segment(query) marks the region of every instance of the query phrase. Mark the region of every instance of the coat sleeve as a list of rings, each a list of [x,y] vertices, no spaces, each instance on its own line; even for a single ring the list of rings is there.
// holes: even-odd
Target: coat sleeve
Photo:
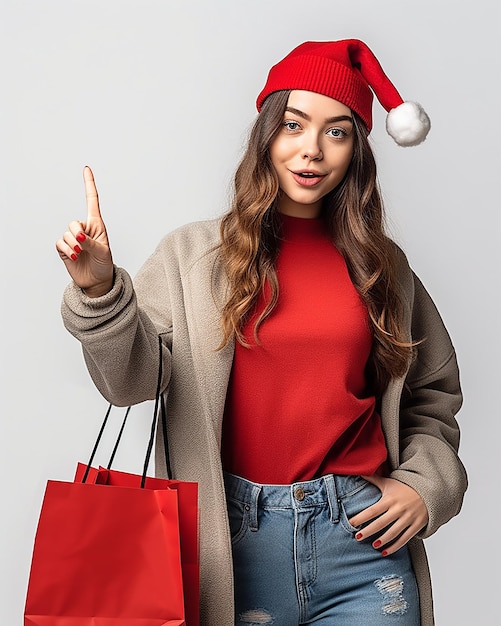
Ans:
[[[169,383],[171,367],[171,342],[172,326],[169,289],[160,246],[140,270],[134,284],[125,269],[116,267],[114,285],[110,292],[99,298],[90,298],[74,283],[69,284],[64,293],[61,311],[65,326],[81,343],[86,364],[95,385],[107,400],[117,406],[127,406],[155,398],[159,362],[158,335],[162,337],[163,377],[163,389]]]
[[[455,416],[462,404],[462,399],[456,355],[449,336],[433,302],[418,278],[414,276],[414,297],[412,311],[412,338],[420,342],[416,350],[416,354],[405,381],[400,404],[400,463],[390,476],[409,485],[421,495],[428,509],[429,522],[420,535],[424,538],[432,534],[443,524],[459,512],[467,486],[466,472],[458,456],[459,440],[459,429]]]

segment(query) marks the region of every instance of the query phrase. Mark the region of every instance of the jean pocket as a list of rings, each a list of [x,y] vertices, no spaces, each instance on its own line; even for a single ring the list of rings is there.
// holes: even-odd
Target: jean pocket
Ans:
[[[340,507],[340,521],[343,527],[351,534],[358,531],[369,523],[356,527],[352,526],[348,521],[353,517],[377,502],[381,497],[381,492],[376,486],[369,482],[364,480],[364,484],[355,491],[342,496],[339,501]]]
[[[234,546],[245,534],[248,526],[248,514],[250,509],[249,505],[241,502],[232,498],[227,498],[227,508],[229,520],[231,540]]]

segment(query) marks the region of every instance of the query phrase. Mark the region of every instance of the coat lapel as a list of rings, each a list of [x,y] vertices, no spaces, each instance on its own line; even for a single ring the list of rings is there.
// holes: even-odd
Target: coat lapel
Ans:
[[[189,306],[187,321],[196,378],[203,395],[203,403],[207,425],[213,429],[219,443],[221,440],[221,433],[226,395],[234,354],[234,342],[231,342],[222,349],[218,350],[222,338],[221,315],[228,288],[228,281],[222,265],[218,260],[217,253],[214,251],[203,256],[190,271],[190,284],[187,290],[189,298]]]
[[[391,380],[387,388],[383,394],[381,404],[381,420],[389,456],[388,460],[392,469],[395,469],[400,464],[400,448],[399,444],[400,436],[400,404],[402,391],[404,387],[407,371],[404,376]],[[401,294],[404,301],[405,310],[403,323],[406,330],[406,341],[412,342],[412,316],[414,292],[414,280],[413,275],[407,263],[402,261],[400,265],[400,270],[399,281],[402,287]]]

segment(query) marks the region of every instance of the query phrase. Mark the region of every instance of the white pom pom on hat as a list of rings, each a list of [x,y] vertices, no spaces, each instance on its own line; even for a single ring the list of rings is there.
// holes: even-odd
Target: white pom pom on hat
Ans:
[[[388,112],[386,120],[386,129],[388,133],[400,146],[407,147],[418,145],[424,141],[430,129],[431,125],[429,117],[421,105],[415,102],[404,102]]]
[[[425,140],[431,125],[429,118],[422,106],[414,102],[404,102],[398,91],[386,75],[374,54],[364,42],[356,39],[349,39],[331,42],[306,42],[298,46],[283,59],[271,68],[265,86],[259,95],[256,104],[259,112],[266,97],[275,91],[300,89],[316,92],[333,98],[343,103],[358,114],[370,131],[372,127],[372,112],[373,92],[388,113],[386,127],[391,137],[401,146],[415,146]]]

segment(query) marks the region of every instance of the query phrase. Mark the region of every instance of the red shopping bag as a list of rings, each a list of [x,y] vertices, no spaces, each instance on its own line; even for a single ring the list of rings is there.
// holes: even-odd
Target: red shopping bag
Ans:
[[[145,477],[154,441],[160,404],[168,474],[170,477],[165,408],[160,388],[162,373],[160,361],[156,400],[150,438],[142,476],[110,470],[128,415],[127,411],[107,469],[92,467],[92,462],[111,410],[110,405],[87,467],[79,464],[74,482],[48,481],[36,534],[26,600],[24,626],[199,626],[198,521],[198,501],[197,484]]]
[[[185,611],[186,626],[199,626],[199,569],[198,514],[198,483],[146,477],[144,488],[153,490],[166,489],[174,490],[177,494],[178,500],[179,527],[180,537],[180,552]],[[142,476],[114,470],[109,470],[101,467],[98,470],[92,467],[88,475],[87,482],[115,486],[139,488]],[[78,464],[75,481],[81,482],[87,466]]]
[[[185,626],[180,550],[177,491],[169,489],[155,490],[94,484],[48,481],[35,541],[25,612],[24,626]]]

